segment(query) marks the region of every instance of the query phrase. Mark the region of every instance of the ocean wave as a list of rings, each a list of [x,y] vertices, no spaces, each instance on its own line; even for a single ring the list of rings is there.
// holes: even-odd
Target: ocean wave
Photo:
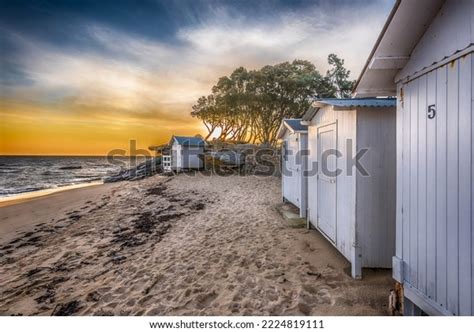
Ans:
[[[0,196],[9,196],[24,193],[31,192],[48,189],[50,189],[53,187],[42,186],[38,186],[36,187],[24,187],[16,188],[4,189],[0,189]]]
[[[0,196],[12,195],[21,193],[54,188],[76,184],[99,181],[111,174],[119,173],[124,164],[117,165],[108,163],[105,157],[0,157]]]
[[[48,170],[43,172],[40,174],[43,176],[58,176],[64,173],[61,172]]]
[[[83,167],[79,165],[73,165],[69,166],[64,166],[58,168],[61,170],[73,170],[82,169]]]
[[[106,177],[120,172],[128,163],[128,159],[123,157],[123,163],[117,164],[110,164],[105,157],[17,157],[0,157],[0,196],[6,196],[46,189],[51,189],[59,187],[102,180]]]
[[[92,175],[74,175],[76,176],[72,179],[80,179],[78,180],[87,179],[98,180],[102,179],[102,176]]]
[[[15,174],[20,173],[24,170],[20,169],[12,169],[0,168],[0,175],[1,173],[6,174]]]

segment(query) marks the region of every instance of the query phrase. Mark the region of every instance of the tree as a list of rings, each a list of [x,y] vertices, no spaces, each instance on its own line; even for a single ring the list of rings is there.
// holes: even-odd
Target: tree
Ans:
[[[207,140],[221,124],[220,115],[216,111],[216,105],[215,98],[212,94],[208,96],[203,96],[199,98],[196,104],[192,106],[193,111],[191,112],[191,116],[196,117],[201,120],[207,129],[209,134],[204,138]]]
[[[310,62],[302,60],[294,60],[292,63],[286,62],[272,66],[266,66],[259,70],[254,72],[254,89],[253,93],[255,97],[254,109],[255,109],[254,123],[258,140],[263,143],[274,143],[276,139],[276,135],[282,119],[287,118],[301,117],[310,105],[312,99],[317,93],[326,83],[324,79]]]
[[[242,67],[238,68],[229,76],[221,77],[213,88],[211,95],[201,97],[193,107],[191,115],[201,120],[208,130],[207,140],[219,127],[220,131],[220,139],[274,144],[276,140],[276,134],[283,118],[300,118],[308,108],[315,97],[322,97],[326,98],[347,96],[350,92],[353,82],[347,80],[350,72],[343,67],[344,62],[332,53],[328,58],[328,62],[332,66],[324,77],[319,73],[310,61],[300,60],[265,66],[258,70],[249,71]]]
[[[350,98],[355,81],[348,80],[351,72],[344,67],[344,60],[339,58],[336,54],[330,54],[328,57],[328,62],[331,67],[327,72],[326,76],[330,84],[333,88],[333,94],[338,98]]]

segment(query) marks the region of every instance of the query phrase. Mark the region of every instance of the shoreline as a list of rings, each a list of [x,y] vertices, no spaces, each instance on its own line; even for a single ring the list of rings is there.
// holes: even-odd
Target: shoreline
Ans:
[[[91,184],[86,184],[58,188],[63,190],[55,190],[33,195],[27,195],[6,201],[0,203],[0,241],[7,241],[13,238],[23,231],[42,223],[53,223],[63,218],[67,217],[68,212],[77,210],[88,202],[93,201],[99,201],[101,197],[112,191],[119,184],[105,184],[97,183]]]
[[[0,208],[26,202],[47,196],[72,190],[96,186],[105,184],[103,181],[95,181],[91,182],[87,182],[78,184],[69,185],[53,188],[39,190],[35,191],[20,193],[9,196],[4,197],[0,197]]]

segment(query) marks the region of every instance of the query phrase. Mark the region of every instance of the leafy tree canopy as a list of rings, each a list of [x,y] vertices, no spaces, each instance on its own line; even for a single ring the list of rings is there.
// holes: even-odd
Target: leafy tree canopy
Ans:
[[[221,77],[213,88],[211,94],[199,98],[193,108],[191,115],[201,120],[208,130],[207,139],[218,129],[220,129],[220,139],[274,144],[276,140],[276,133],[283,118],[300,118],[308,108],[315,97],[325,98],[336,97],[350,97],[351,90],[354,82],[349,80],[349,71],[344,68],[344,61],[332,53],[328,58],[330,68],[324,77],[319,73],[311,62],[303,60],[296,60],[273,65],[268,65],[258,70],[249,71],[242,67],[237,68],[230,76]]]

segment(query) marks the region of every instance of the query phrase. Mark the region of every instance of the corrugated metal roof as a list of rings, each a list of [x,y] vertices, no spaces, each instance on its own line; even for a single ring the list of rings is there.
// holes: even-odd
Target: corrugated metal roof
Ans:
[[[197,137],[175,136],[172,137],[177,141],[178,144],[186,146],[203,146],[205,145],[205,141],[201,138]]]
[[[307,127],[306,125],[302,125],[301,122],[302,119],[284,119],[283,121],[294,131],[307,131]]]
[[[338,107],[348,108],[355,107],[396,107],[396,98],[350,98],[344,99],[330,98],[327,99],[320,99],[315,101],[317,102]]]
[[[288,130],[291,132],[306,133],[307,131],[307,126],[302,124],[301,123],[302,119],[283,119],[277,133],[277,138],[280,139],[284,136],[286,131]]]
[[[348,98],[344,99],[332,98],[327,98],[325,99],[315,99],[313,103],[303,116],[302,121],[310,121],[316,114],[320,108],[326,105],[334,106],[333,107],[334,110],[345,110],[359,108],[373,108],[396,107],[396,98]]]

